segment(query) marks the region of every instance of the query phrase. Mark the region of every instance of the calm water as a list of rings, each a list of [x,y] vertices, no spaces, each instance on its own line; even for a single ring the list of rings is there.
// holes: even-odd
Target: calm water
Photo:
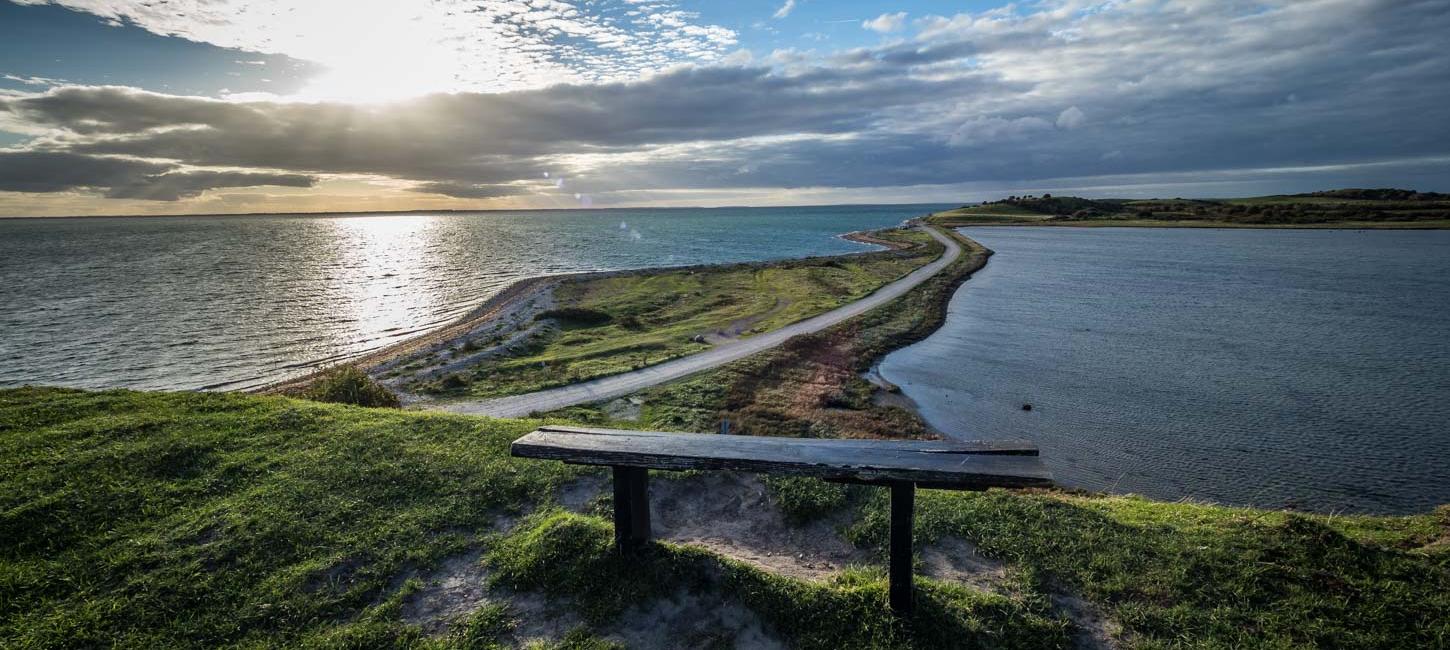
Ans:
[[[158,389],[239,388],[301,372],[317,364],[365,352],[452,320],[517,279],[544,274],[782,258],[859,251],[868,248],[836,237],[844,232],[892,225],[943,206],[836,206],[799,208],[582,211],[305,217],[301,216],[0,220],[0,386],[27,384]]]
[[[891,354],[881,372],[920,404],[930,423],[961,437],[1033,439],[1062,483],[1091,489],[1138,493],[1161,499],[1194,498],[1226,503],[1382,512],[1421,511],[1450,500],[1450,231],[1416,232],[977,228],[962,231],[998,253],[954,296],[945,328],[915,346]]]

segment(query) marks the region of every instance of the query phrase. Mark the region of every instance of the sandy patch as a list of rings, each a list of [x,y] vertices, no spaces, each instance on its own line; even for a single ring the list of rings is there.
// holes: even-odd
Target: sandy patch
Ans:
[[[482,551],[476,550],[444,560],[438,569],[424,579],[424,586],[404,602],[401,612],[404,621],[421,627],[425,634],[434,635],[446,632],[453,624],[461,621],[488,602],[488,571],[480,561]]]
[[[641,607],[633,608],[607,629],[599,632],[603,638],[623,643],[630,648],[695,648],[728,646],[739,649],[773,649],[786,647],[776,636],[768,632],[762,621],[750,610],[738,604],[724,601],[713,594],[690,593],[681,589],[667,598],[657,599]]]
[[[1071,641],[1074,650],[1111,650],[1118,647],[1118,641],[1123,631],[1120,625],[1111,619],[1095,605],[1079,597],[1069,594],[1060,592],[1052,594],[1051,599],[1054,610],[1075,623]]]
[[[476,550],[445,560],[438,569],[424,579],[424,587],[404,602],[401,613],[404,622],[417,625],[429,636],[443,636],[487,603],[505,604],[515,627],[502,640],[511,647],[524,647],[534,642],[554,643],[585,623],[567,601],[532,592],[518,592],[488,586],[489,570],[480,562],[481,552]],[[652,599],[629,609],[611,624],[589,630],[600,638],[622,643],[630,648],[647,650],[691,647],[780,648],[786,647],[749,608],[719,597],[717,591],[691,593],[682,589],[666,597]]]
[[[979,590],[1006,595],[1012,595],[1006,585],[1006,567],[1003,562],[983,556],[973,544],[959,538],[951,537],[923,547],[919,551],[924,575],[930,578],[961,583]]]
[[[650,481],[652,532],[656,538],[677,543],[696,545],[774,573],[802,579],[822,580],[847,565],[864,563],[870,559],[868,554],[845,541],[835,529],[842,522],[828,519],[801,526],[790,525],[769,497],[765,485],[756,475],[727,472],[711,472],[706,474],[677,479],[657,479]]]

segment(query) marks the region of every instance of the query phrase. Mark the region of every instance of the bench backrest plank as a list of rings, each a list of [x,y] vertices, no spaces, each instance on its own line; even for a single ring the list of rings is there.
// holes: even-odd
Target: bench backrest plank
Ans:
[[[831,480],[884,483],[913,482],[924,486],[960,489],[1047,486],[1053,477],[1036,456],[1026,455],[1030,444],[980,444],[931,441],[883,441],[789,438],[704,434],[693,434],[545,427],[516,440],[510,449],[513,456],[559,460],[570,463],[675,470],[727,470],[808,476]]]

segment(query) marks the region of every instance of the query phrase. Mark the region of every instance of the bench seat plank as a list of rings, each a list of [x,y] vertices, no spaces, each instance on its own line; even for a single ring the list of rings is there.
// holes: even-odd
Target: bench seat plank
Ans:
[[[643,431],[571,426],[550,425],[542,427],[538,431],[607,435],[664,436],[698,435],[717,438],[784,440],[792,444],[805,446],[818,445],[845,448],[857,447],[875,450],[884,449],[900,449],[931,453],[965,453],[1039,456],[1039,448],[1031,441],[1010,439],[998,440],[900,440],[866,439],[802,438],[766,438],[759,436],[716,434],[685,434],[673,432]]]
[[[1052,475],[1037,457],[988,451],[974,451],[973,445],[934,441],[873,441],[782,438],[730,435],[592,430],[582,430],[565,427],[547,427],[515,440],[510,450],[513,456],[557,460],[577,464],[620,466],[672,470],[726,470],[807,476],[831,480],[875,483],[910,482],[933,488],[978,489],[990,487],[1026,487],[1051,485]]]

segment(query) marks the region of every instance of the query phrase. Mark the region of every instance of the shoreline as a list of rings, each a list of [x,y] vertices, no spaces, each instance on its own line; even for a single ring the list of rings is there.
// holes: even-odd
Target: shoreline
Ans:
[[[609,406],[619,401],[571,407],[542,414],[604,427],[706,432],[718,428],[721,420],[730,420],[733,430],[757,435],[897,439],[951,437],[929,425],[915,408],[897,402],[907,398],[870,379],[870,369],[889,353],[927,338],[945,323],[947,306],[960,286],[986,265],[993,251],[955,230],[918,219],[921,223],[957,243],[963,251],[957,259],[934,276],[885,304],[824,329],[796,337],[775,348],[666,384],[650,387],[620,398],[631,402],[633,414],[622,418]],[[641,406],[655,414],[641,414]]]
[[[760,333],[742,342],[714,347],[622,372],[594,376],[587,379],[516,394],[500,395],[461,401],[448,400],[433,403],[432,408],[451,412],[506,417],[518,417],[619,399],[722,367],[758,354],[780,349],[790,341],[831,331],[872,311],[890,304],[936,277],[960,258],[964,248],[959,239],[934,226],[923,226],[923,230],[943,247],[942,253],[929,259],[906,274],[876,288],[855,300]],[[903,249],[917,247],[904,245]]]
[[[850,258],[856,256],[905,250],[912,245],[879,237],[875,233],[920,221],[920,216],[895,226],[872,230],[841,233],[836,238],[876,248],[832,255],[816,255],[768,260],[676,266],[648,267],[607,271],[591,271],[529,277],[517,280],[456,319],[432,329],[354,357],[331,363],[322,363],[305,373],[239,390],[246,393],[261,394],[290,394],[305,390],[310,383],[334,367],[354,365],[372,375],[386,372],[421,357],[437,353],[484,329],[501,327],[511,320],[518,324],[547,309],[552,303],[552,291],[563,283],[633,276],[642,278],[670,272],[765,268],[779,264]],[[403,394],[405,403],[420,401],[416,396]]]

